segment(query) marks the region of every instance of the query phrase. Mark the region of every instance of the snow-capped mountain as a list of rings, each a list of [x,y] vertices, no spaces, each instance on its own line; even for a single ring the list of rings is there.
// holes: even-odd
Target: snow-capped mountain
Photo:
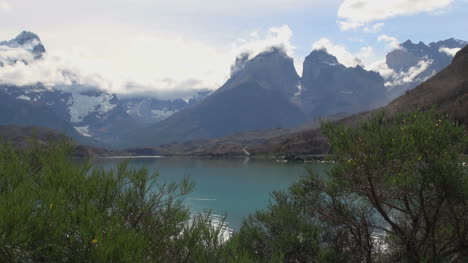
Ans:
[[[394,50],[386,55],[386,66],[390,69],[391,73],[385,76],[386,86],[392,99],[399,97],[407,91],[412,89],[429,78],[448,66],[451,62],[456,52],[460,50],[468,44],[468,42],[451,38],[446,40],[431,43],[427,45],[422,42],[415,44],[409,40],[401,44],[399,48]]]
[[[46,51],[38,36],[31,32],[24,31],[15,38],[11,40],[7,41],[0,41],[0,66],[16,64],[17,62],[21,62],[26,64],[38,59],[42,58]]]
[[[207,90],[205,91],[199,91],[196,95],[191,97],[188,99],[180,99],[167,100],[148,97],[143,97],[139,96],[135,97],[121,98],[120,101],[127,114],[129,115],[138,122],[144,125],[157,123],[169,117],[175,113],[199,102],[209,95],[211,91]]]
[[[18,105],[32,104],[38,105],[54,115],[50,119],[59,119],[68,124],[77,133],[84,137],[91,137],[111,144],[118,140],[119,136],[141,126],[158,122],[168,117],[174,113],[202,99],[207,93],[201,92],[196,96],[186,101],[181,99],[171,100],[160,100],[152,98],[144,97],[119,100],[115,94],[102,90],[97,87],[81,85],[73,80],[73,72],[65,72],[60,73],[71,77],[72,84],[48,85],[42,82],[30,85],[18,85],[0,79],[0,96],[16,101]],[[39,37],[35,33],[25,31],[12,40],[0,42],[0,70],[8,70],[16,66],[27,67],[41,60],[46,54],[46,50]],[[23,125],[42,125],[31,118],[21,118],[25,119],[19,122]],[[51,124],[49,128],[66,130],[68,134],[72,133],[69,128],[62,129],[63,124],[59,125]],[[3,118],[3,124],[16,124],[14,118]],[[42,122],[46,127],[49,122]],[[23,109],[19,108],[15,110],[19,112]]]

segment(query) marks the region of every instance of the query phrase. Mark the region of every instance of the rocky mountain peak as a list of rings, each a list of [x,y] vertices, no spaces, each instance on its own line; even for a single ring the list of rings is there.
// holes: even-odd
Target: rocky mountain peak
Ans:
[[[310,53],[306,58],[305,60],[306,62],[310,62],[324,64],[331,65],[335,65],[339,64],[339,63],[336,57],[328,53],[326,49],[321,49],[319,50],[315,50]]]
[[[33,54],[35,59],[37,59],[41,58],[46,51],[44,46],[41,41],[38,35],[32,32],[27,31],[23,31],[17,36],[14,39],[7,41],[0,42],[0,45],[2,45],[6,46],[10,48],[22,48],[32,53]]]
[[[294,66],[293,59],[287,55],[283,48],[279,47],[273,47],[261,53],[250,59],[248,54],[243,54],[239,56],[234,64],[231,68],[231,77],[225,85],[220,89],[222,90],[236,87],[243,83],[254,82],[258,84],[262,87],[269,90],[274,90],[279,92],[287,97],[290,97],[297,92],[297,89],[299,78]]]
[[[34,33],[29,31],[24,31],[20,33],[14,40],[15,41],[20,45],[24,45],[25,43],[30,42],[34,40],[40,42],[40,39],[37,34]]]
[[[402,48],[394,50],[387,54],[386,59],[386,65],[396,73],[386,78],[387,87],[391,93],[391,99],[396,98],[407,91],[412,89],[446,67],[450,64],[455,53],[468,44],[468,42],[452,38],[436,42],[433,42],[428,45],[422,42],[414,44],[409,40],[401,44]]]

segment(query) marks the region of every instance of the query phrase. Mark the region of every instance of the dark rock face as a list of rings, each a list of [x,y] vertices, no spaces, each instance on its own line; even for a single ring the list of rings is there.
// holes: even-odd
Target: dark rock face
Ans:
[[[330,55],[324,50],[315,50],[305,60],[303,65],[303,76],[301,81],[300,102],[308,118],[322,117],[339,113],[355,113],[371,109],[385,105],[388,101],[383,79],[378,73],[366,70],[359,66],[352,68],[348,68],[338,63],[336,57]]]
[[[427,45],[422,42],[415,44],[409,40],[401,44],[401,48],[391,51],[386,57],[386,63],[389,68],[396,72],[386,80],[388,84],[389,95],[392,99],[402,95],[405,92],[414,88],[421,83],[445,68],[451,63],[453,57],[443,50],[452,49],[460,49],[466,46],[468,42],[451,38],[446,40],[431,43]]]
[[[294,67],[293,59],[287,56],[283,50],[279,48],[272,48],[272,49],[264,52],[249,60],[247,60],[245,55],[239,57],[233,67],[236,70],[231,70],[231,77],[217,92],[235,87],[242,83],[254,81],[264,88],[270,90],[281,93],[284,97],[292,97],[298,90],[298,86],[300,78],[297,73]]]

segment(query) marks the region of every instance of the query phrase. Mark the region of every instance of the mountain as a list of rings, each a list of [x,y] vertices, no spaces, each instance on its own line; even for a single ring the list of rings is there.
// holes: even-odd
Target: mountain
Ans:
[[[189,107],[154,125],[129,135],[126,141],[139,145],[152,146],[177,141],[217,137],[248,130],[289,127],[300,124],[306,120],[302,110],[290,100],[296,92],[300,79],[295,70],[292,59],[286,55],[282,49],[274,48],[258,55],[250,60],[245,56],[239,57],[232,68],[231,77],[224,85],[197,104]]]
[[[244,133],[206,140],[193,141],[163,145],[145,151],[155,154],[182,155],[238,156],[247,154],[243,150],[247,150],[250,154],[274,157],[281,156],[314,155],[328,154],[329,145],[326,137],[322,134],[318,124],[314,124],[310,128],[285,130],[269,130]],[[342,118],[338,115],[327,120],[344,125],[353,125],[360,121],[365,120],[378,111],[384,111],[389,118],[400,112],[425,111],[434,109],[445,114],[450,118],[464,125],[468,125],[468,46],[458,52],[449,66],[414,89],[407,92],[384,107],[377,109]],[[132,149],[131,153],[138,153],[137,149]]]
[[[382,78],[378,73],[359,67],[347,67],[339,63],[337,59],[323,50],[314,50],[304,60],[302,77],[297,75],[292,59],[280,48],[272,48],[253,57],[247,54],[240,55],[231,68],[231,76],[224,85],[214,92],[201,91],[192,98],[164,99],[132,94],[122,98],[98,87],[82,85],[74,73],[67,71],[59,72],[71,80],[69,84],[38,83],[18,86],[0,79],[0,124],[27,125],[40,125],[63,132],[77,140],[95,143],[99,141],[111,146],[154,146],[169,143],[212,138],[238,134],[250,131],[251,141],[265,140],[275,134],[289,133],[292,127],[299,126],[309,121],[331,116],[355,114],[388,104],[389,99],[405,92],[436,73],[449,64],[452,58],[451,54],[468,43],[460,40],[449,39],[427,45],[423,43],[414,44],[410,41],[401,44],[400,48],[389,53],[386,59],[387,66],[392,73]],[[0,70],[16,66],[28,67],[47,59],[46,49],[36,34],[24,31],[12,40],[0,42]],[[263,137],[258,130],[273,130]]]
[[[446,40],[431,43],[427,45],[422,42],[415,44],[409,40],[401,44],[399,48],[392,51],[386,56],[386,64],[393,73],[386,77],[385,81],[391,98],[393,99],[398,97],[410,90],[448,66],[451,62],[455,53],[467,45],[468,42],[451,38]]]
[[[0,66],[16,64],[19,61],[27,64],[33,60],[42,58],[46,51],[39,37],[35,34],[31,32],[24,31],[15,38],[11,40],[7,41],[0,41],[0,51],[4,51],[8,48],[7,51],[14,51],[12,52],[1,52],[4,54],[0,54]],[[2,50],[1,46],[5,47]]]
[[[169,117],[175,113],[199,102],[209,95],[211,91],[207,90],[200,90],[196,95],[186,99],[179,98],[173,99],[161,99],[145,96],[137,96],[120,98],[120,101],[127,114],[139,123],[143,125],[147,125],[157,123]]]
[[[468,125],[468,45],[455,55],[452,62],[449,66],[433,76],[423,83],[393,101],[383,108],[351,116],[336,122],[345,125],[352,125],[360,121],[369,117],[378,111],[384,111],[390,118],[396,114],[401,112],[424,111],[434,109],[445,114],[450,118],[464,125]],[[328,152],[328,146],[327,139],[321,134],[320,129],[312,129],[286,135],[280,136],[267,140],[263,144],[250,148],[251,153],[291,154],[323,154]],[[239,145],[237,148],[237,153],[245,146]],[[205,149],[206,153],[214,150],[212,149]]]
[[[296,72],[292,60],[281,48],[273,48],[252,58],[245,54],[238,57],[231,68],[231,77],[225,84],[198,104],[191,106],[152,126],[130,134],[125,138],[126,144],[135,143],[131,146],[153,146],[175,142],[214,138],[251,130],[276,129],[285,129],[302,124],[309,120],[336,114],[351,114],[375,108],[384,105],[388,102],[383,78],[376,72],[367,71],[361,67],[348,68],[338,62],[336,58],[330,55],[324,50],[313,51],[304,62],[304,72],[301,79]]]
[[[332,115],[339,113],[355,113],[379,107],[385,105],[388,101],[383,78],[376,72],[366,70],[359,66],[353,67],[346,67],[338,62],[337,58],[325,52],[327,50],[316,50],[306,57],[303,66],[303,75],[301,80],[300,103],[305,112],[309,118],[314,118]]]
[[[33,125],[42,125],[65,133],[75,139],[85,137],[95,139],[110,145],[116,144],[122,135],[132,130],[156,123],[189,106],[197,103],[207,96],[210,91],[200,91],[194,96],[186,100],[181,99],[165,100],[144,96],[126,97],[120,100],[117,95],[94,86],[87,86],[80,84],[73,72],[64,71],[60,73],[68,77],[72,83],[65,85],[54,85],[39,83],[18,86],[0,79],[0,96],[9,101],[8,105],[11,115],[4,111],[0,113],[0,124]],[[29,66],[42,60],[46,55],[46,50],[38,35],[25,31],[12,40],[0,42],[0,71],[7,66]],[[32,112],[27,116],[18,117],[20,113],[25,112],[27,107],[21,105],[33,105],[42,109],[38,112]]]
[[[29,125],[41,125],[62,132],[78,140],[95,142],[94,138],[104,142],[113,142],[120,131],[127,130],[131,127],[135,127],[135,121],[122,109],[115,95],[100,90],[96,87],[88,87],[75,83],[69,85],[51,86],[46,86],[42,83],[18,86],[8,83],[4,83],[0,79],[0,96],[4,103],[0,118],[2,124]],[[44,58],[46,51],[39,37],[31,32],[24,31],[12,40],[0,42],[0,69],[7,66],[12,67],[23,64],[27,67]],[[73,72],[62,72],[62,74],[73,77]],[[84,140],[84,136],[90,138]]]
[[[67,134],[78,142],[86,144],[95,143],[95,140],[81,135],[67,122],[55,114],[52,110],[41,103],[28,100],[18,99],[14,96],[0,92],[0,125],[5,125],[12,124],[24,126],[44,126]]]
[[[403,96],[396,99],[384,108],[385,112],[392,115],[398,112],[417,111],[431,110],[434,106],[439,111],[445,113],[451,118],[463,124],[468,124],[468,45],[455,55],[452,62],[449,66],[414,89],[408,92]]]
[[[53,114],[48,118],[44,118],[39,123],[37,118],[33,117],[38,114],[33,113],[23,118],[13,118],[4,112],[1,115],[4,120],[3,124],[28,125],[39,125],[65,132],[67,135],[75,138],[75,133],[79,133],[82,136],[96,139],[110,144],[116,140],[119,133],[129,129],[129,127],[136,127],[136,123],[124,110],[119,103],[115,95],[107,92],[101,91],[93,87],[85,87],[78,85],[72,85],[68,87],[55,87],[49,88],[40,83],[33,85],[19,86],[0,84],[0,96],[11,100],[11,110],[17,112],[24,112],[23,105],[35,105]],[[53,121],[65,123],[67,127],[72,127],[73,132],[69,129],[58,129],[57,125],[51,125]],[[5,118],[10,119],[7,123]]]

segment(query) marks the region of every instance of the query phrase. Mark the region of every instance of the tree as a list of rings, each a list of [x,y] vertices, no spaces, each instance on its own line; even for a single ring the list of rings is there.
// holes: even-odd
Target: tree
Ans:
[[[354,127],[345,127],[329,123],[322,125],[331,145],[334,164],[326,177],[321,177],[313,173],[291,187],[287,193],[275,193],[274,201],[266,211],[258,212],[245,222],[239,234],[244,248],[251,247],[251,254],[264,261],[274,253],[281,252],[285,257],[285,262],[296,262],[306,259],[310,262],[466,262],[468,258],[468,172],[461,165],[461,156],[467,145],[467,136],[465,128],[434,112],[403,114],[388,119],[384,114],[378,114]],[[306,251],[307,257],[297,258],[301,251]],[[305,236],[309,237],[306,244],[298,242]]]

